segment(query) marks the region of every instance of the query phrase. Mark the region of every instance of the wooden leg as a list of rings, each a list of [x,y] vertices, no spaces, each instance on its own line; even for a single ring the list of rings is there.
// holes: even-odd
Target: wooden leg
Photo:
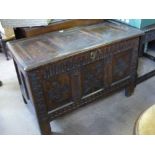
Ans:
[[[52,133],[50,125],[50,122],[46,119],[41,119],[39,122],[40,130],[42,135],[51,135]]]
[[[28,75],[28,79],[27,77],[28,83],[31,85],[28,87],[32,88],[31,93],[33,97],[33,103],[35,107],[36,113],[36,114],[38,121],[41,133],[41,134],[46,135],[52,134],[50,124],[50,122],[47,109],[48,109],[46,104],[43,90],[42,85],[43,87],[42,83],[42,79],[39,73],[37,71],[35,72],[29,72]]]
[[[125,88],[125,96],[128,97],[129,97],[133,94],[135,86],[134,84],[130,84],[129,86]]]

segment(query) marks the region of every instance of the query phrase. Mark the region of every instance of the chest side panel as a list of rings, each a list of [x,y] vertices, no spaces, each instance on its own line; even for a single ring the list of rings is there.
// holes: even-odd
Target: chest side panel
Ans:
[[[111,61],[110,60],[111,67],[109,68],[110,72],[109,78],[111,81],[111,85],[114,85],[122,82],[128,79],[130,80],[131,79],[134,77],[136,77],[137,64],[138,60],[138,49],[139,39],[137,38],[124,42],[120,43],[118,45],[119,48],[114,49],[112,52],[110,57]],[[123,43],[125,44],[123,45],[122,43]]]

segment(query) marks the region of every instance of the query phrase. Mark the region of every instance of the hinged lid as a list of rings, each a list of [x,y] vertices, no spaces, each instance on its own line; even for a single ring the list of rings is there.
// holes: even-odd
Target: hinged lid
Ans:
[[[25,70],[30,70],[38,67],[45,64],[66,58],[67,57],[95,48],[106,45],[126,39],[132,38],[137,36],[142,35],[142,31],[139,30],[116,22],[112,22],[105,21],[105,22],[98,24],[87,26],[77,27],[60,31],[53,32],[42,35],[35,37],[17,40],[12,42],[8,43],[8,46],[13,55],[18,62],[24,69]]]

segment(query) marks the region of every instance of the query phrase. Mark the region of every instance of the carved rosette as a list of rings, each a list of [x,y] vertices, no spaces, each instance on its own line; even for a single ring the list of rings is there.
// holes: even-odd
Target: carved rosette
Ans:
[[[103,59],[101,62],[101,60],[99,61],[94,63],[90,65],[88,65],[84,67],[83,68],[81,72],[82,80],[82,84],[83,88],[82,86],[83,95],[86,95],[93,92],[98,90],[104,87],[104,64]]]
[[[124,72],[126,71],[128,66],[127,62],[123,59],[118,59],[117,63],[114,67],[113,72],[114,70],[114,76],[119,76],[119,77],[123,76]]]

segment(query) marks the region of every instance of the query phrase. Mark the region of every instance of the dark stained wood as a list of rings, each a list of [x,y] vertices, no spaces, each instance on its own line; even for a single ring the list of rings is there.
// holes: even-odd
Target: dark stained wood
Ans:
[[[139,38],[142,33],[138,30],[119,23],[105,21],[105,22],[89,26],[83,26],[64,30],[63,32],[59,32],[59,31],[46,34],[31,38],[18,40],[7,44],[12,53],[16,68],[19,81],[24,99],[27,104],[32,104],[34,108],[40,126],[41,134],[51,134],[50,121],[81,106],[85,105],[96,100],[109,95],[118,90],[125,88],[126,90],[126,96],[130,96],[133,92],[136,83],[137,69]]]
[[[112,43],[117,42],[126,38],[136,37],[138,35],[142,32],[138,30],[133,28],[127,27],[125,25],[119,26],[121,25],[117,23],[103,22],[103,23],[90,26],[86,26],[78,28],[64,30],[63,32],[59,31],[46,34],[31,38],[27,39],[23,39],[11,42],[10,42],[9,46],[12,51],[13,55],[15,55],[17,60],[22,66],[25,70],[30,70],[42,65],[64,59],[75,54],[79,54],[85,51],[92,50],[90,49],[98,48],[104,45],[104,46]]]
[[[95,24],[103,22],[103,19],[67,19],[69,20],[65,20],[54,22],[52,23],[47,26],[34,27],[30,28],[32,27],[26,28],[28,27],[24,28],[16,28],[15,30],[15,34],[17,39],[23,38],[27,37],[26,38],[35,36],[40,35],[42,34],[51,32],[56,31],[67,29],[72,27],[83,26]]]

